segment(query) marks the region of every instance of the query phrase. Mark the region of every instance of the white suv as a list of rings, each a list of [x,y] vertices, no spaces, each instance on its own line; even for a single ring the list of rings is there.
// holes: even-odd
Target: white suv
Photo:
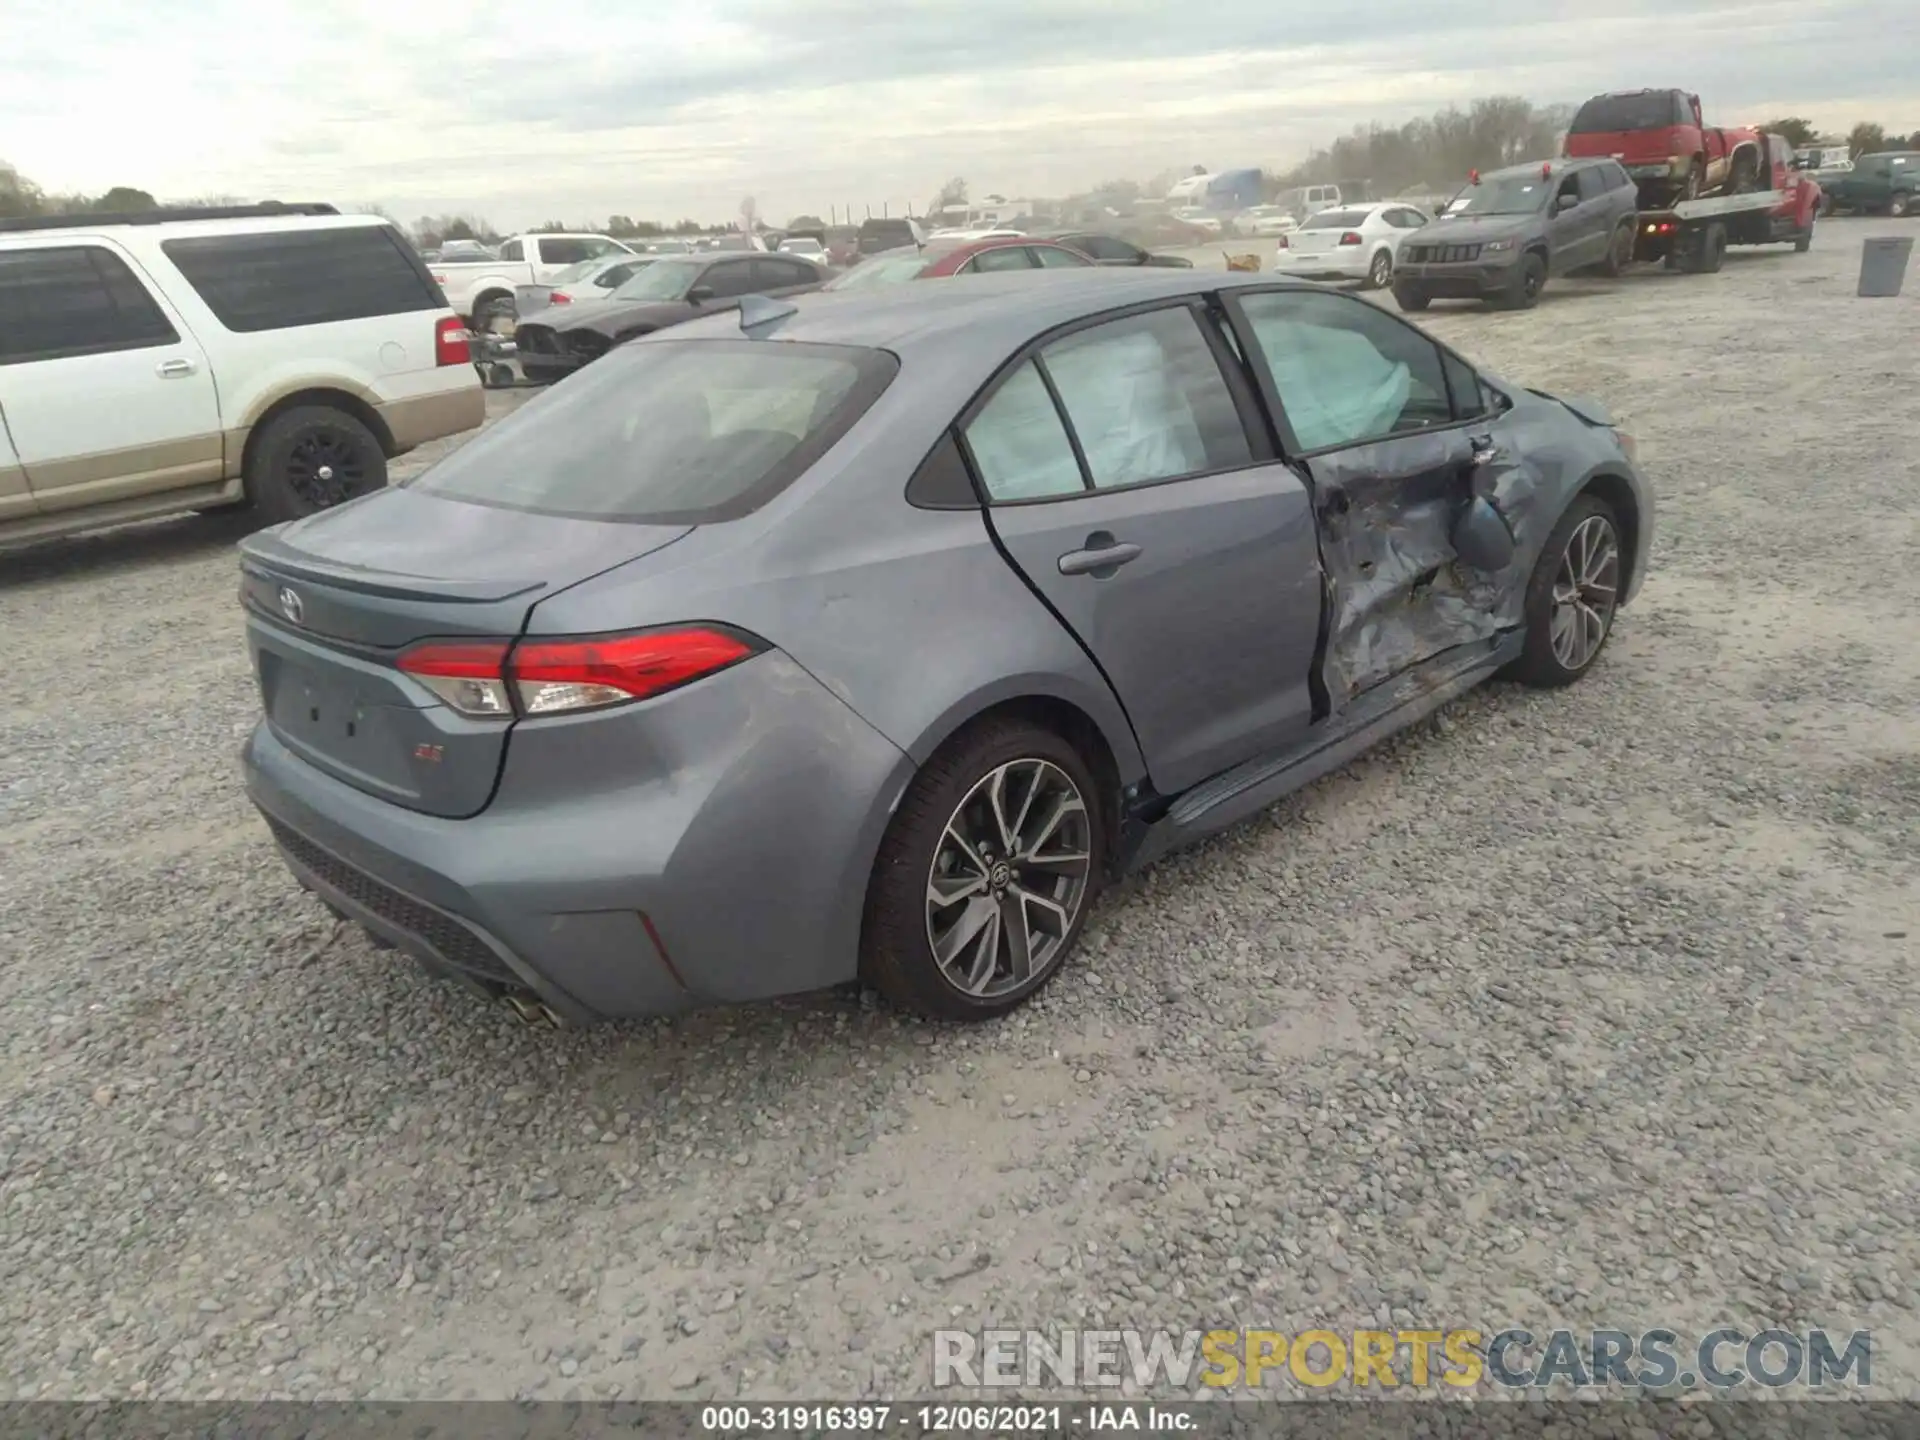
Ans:
[[[83,216],[0,221],[0,545],[175,513],[250,503],[263,524],[290,519],[383,487],[389,458],[483,422],[486,401],[463,327],[411,245],[380,216],[340,216],[331,206],[274,204],[117,217]]]

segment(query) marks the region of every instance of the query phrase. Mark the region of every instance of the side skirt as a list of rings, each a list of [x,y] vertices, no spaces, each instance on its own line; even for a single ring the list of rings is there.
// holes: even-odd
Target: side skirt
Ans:
[[[1239,823],[1334,770],[1477,685],[1522,654],[1525,631],[1517,630],[1446,651],[1362,697],[1331,733],[1317,733],[1293,749],[1247,762],[1183,793],[1154,822],[1134,828],[1124,837],[1120,865],[1122,873],[1132,873],[1171,852]]]

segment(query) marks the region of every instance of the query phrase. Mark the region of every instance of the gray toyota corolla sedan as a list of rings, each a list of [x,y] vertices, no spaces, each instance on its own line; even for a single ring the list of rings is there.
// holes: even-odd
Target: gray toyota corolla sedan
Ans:
[[[266,714],[244,749],[247,784],[299,882],[381,940],[546,1020],[638,1015],[809,990],[863,976],[900,1003],[936,1017],[992,1017],[1029,998],[1066,960],[1103,881],[1255,813],[1498,671],[1537,686],[1567,685],[1592,667],[1646,567],[1654,509],[1626,438],[1594,401],[1554,398],[1493,376],[1364,299],[1258,275],[1108,269],[769,300],[626,344],[404,485],[254,536],[242,549],[246,628]]]

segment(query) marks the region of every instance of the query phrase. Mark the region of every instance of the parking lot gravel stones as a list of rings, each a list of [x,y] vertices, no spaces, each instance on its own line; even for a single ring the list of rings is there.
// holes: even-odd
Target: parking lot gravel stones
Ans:
[[[10,684],[0,737],[0,1397],[823,1397],[925,1392],[935,1327],[1463,1325],[1872,1328],[1876,1390],[1910,1395],[1920,1374],[1920,1123],[1915,1114],[1920,858],[1920,573],[1912,564],[1920,473],[1912,367],[1915,300],[1856,301],[1850,284],[1870,222],[1833,222],[1810,253],[1736,253],[1720,275],[1556,283],[1534,313],[1434,310],[1431,329],[1516,380],[1602,397],[1637,436],[1663,505],[1652,577],[1593,676],[1560,694],[1489,687],[1239,830],[1131,880],[1101,904],[1077,962],[1027,1011],[983,1029],[928,1027],[854,991],[582,1032],[538,1032],[378,951],[297,892],[240,792],[235,753],[256,708],[234,608],[233,527],[195,519],[0,556],[0,616]]]

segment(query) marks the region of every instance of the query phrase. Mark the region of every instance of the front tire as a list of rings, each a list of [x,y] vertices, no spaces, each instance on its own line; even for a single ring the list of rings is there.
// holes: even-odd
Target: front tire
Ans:
[[[275,417],[255,435],[243,473],[247,494],[262,523],[269,525],[301,518],[387,487],[387,457],[379,440],[361,420],[341,410],[319,405],[294,407]]]
[[[487,334],[500,334],[510,330],[517,314],[517,309],[512,295],[497,292],[482,297],[476,304],[470,322],[472,329]]]
[[[1795,237],[1794,246],[1796,253],[1805,253],[1809,251],[1813,242],[1815,227],[1815,217],[1810,215],[1805,226],[1798,233]]]
[[[1547,281],[1548,274],[1546,260],[1536,252],[1529,252],[1521,257],[1515,268],[1515,274],[1509,291],[1502,299],[1502,308],[1514,310],[1530,310],[1536,306]]]
[[[1623,569],[1619,522],[1610,506],[1593,494],[1577,496],[1551,532],[1529,581],[1525,599],[1525,649],[1511,668],[1511,677],[1533,688],[1559,688],[1572,684],[1591,669],[1611,635]]]
[[[1026,1001],[1054,976],[1071,952],[1102,882],[1107,832],[1106,811],[1088,766],[1076,749],[1059,735],[1031,723],[1006,719],[976,724],[952,739],[920,770],[890,823],[869,886],[862,938],[861,974],[892,1002],[929,1018],[974,1021],[1005,1015]]]
[[[1420,312],[1429,309],[1433,296],[1422,288],[1412,284],[1400,283],[1393,286],[1394,299],[1401,310],[1411,312]]]

